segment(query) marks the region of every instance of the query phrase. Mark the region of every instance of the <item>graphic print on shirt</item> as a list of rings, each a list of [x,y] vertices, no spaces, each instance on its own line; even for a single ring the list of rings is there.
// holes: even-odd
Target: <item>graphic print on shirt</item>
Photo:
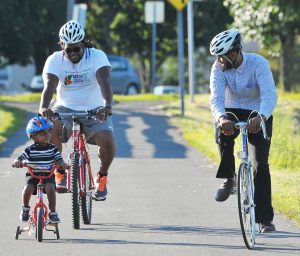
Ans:
[[[78,87],[87,85],[91,83],[91,70],[89,69],[85,69],[85,70],[68,72],[67,70],[65,73],[64,82],[64,86],[69,87]]]

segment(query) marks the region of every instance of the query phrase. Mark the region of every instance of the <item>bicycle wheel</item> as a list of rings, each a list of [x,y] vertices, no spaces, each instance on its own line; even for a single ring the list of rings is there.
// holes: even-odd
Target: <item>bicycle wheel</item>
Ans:
[[[15,239],[18,240],[19,234],[21,234],[20,230],[20,226],[17,226],[17,231],[16,232]]]
[[[78,186],[79,160],[79,154],[76,152],[75,152],[72,159],[71,164],[71,179],[72,199],[72,208],[73,228],[75,229],[79,229],[80,227],[80,218],[79,199],[79,190]]]
[[[84,185],[84,196],[81,196],[81,208],[82,216],[84,224],[89,224],[91,223],[92,215],[92,189],[91,191],[92,183],[91,178],[89,174],[88,168],[90,167],[86,160],[84,160],[83,163],[82,168],[83,166]]]
[[[248,170],[248,164],[242,163],[239,168],[238,175],[238,206],[240,223],[243,237],[245,244],[248,249],[253,249],[255,242],[255,229],[256,225],[255,220],[255,207],[253,195],[254,195],[253,191],[254,191],[252,178],[251,175],[251,166]]]
[[[44,215],[44,211],[43,207],[38,207],[37,212],[37,216],[36,231],[36,235],[38,242],[42,242],[43,238],[43,227]]]

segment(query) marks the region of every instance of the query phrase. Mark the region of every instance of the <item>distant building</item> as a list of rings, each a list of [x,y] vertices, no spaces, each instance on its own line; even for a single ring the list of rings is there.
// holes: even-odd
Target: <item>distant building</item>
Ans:
[[[16,64],[12,64],[14,65],[8,65],[4,68],[0,68],[0,94],[10,94],[24,92],[24,86],[28,86],[30,83],[32,78],[35,74],[35,68],[34,64],[30,64],[25,66],[23,66]]]

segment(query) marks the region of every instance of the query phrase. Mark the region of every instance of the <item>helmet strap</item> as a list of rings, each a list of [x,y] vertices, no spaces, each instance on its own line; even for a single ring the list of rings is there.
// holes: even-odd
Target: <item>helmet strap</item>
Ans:
[[[241,55],[241,50],[239,50],[238,53],[238,55],[235,61],[233,62],[228,56],[224,55],[222,56],[230,65],[230,67],[223,69],[223,71],[233,68],[235,68],[237,65],[240,59]]]

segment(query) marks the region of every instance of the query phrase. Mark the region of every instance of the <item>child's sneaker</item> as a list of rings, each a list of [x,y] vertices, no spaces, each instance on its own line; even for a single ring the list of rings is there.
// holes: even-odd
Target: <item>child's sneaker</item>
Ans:
[[[107,180],[107,176],[103,176],[100,178],[96,177],[95,180],[95,184],[94,199],[97,201],[102,201],[106,200],[107,190],[106,186]]]
[[[60,223],[60,218],[59,220],[58,213],[56,212],[50,212],[49,215],[50,222],[54,224]]]
[[[25,222],[26,222],[30,219],[29,218],[30,207],[23,206],[20,214],[20,221]]]

